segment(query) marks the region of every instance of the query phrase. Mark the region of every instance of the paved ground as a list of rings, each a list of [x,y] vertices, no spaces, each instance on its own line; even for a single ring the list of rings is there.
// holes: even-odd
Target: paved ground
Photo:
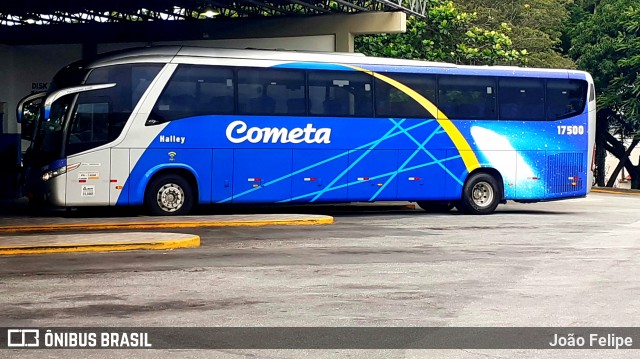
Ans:
[[[45,216],[28,216],[21,213],[0,217],[0,255],[14,255],[83,252],[93,251],[97,252],[112,251],[174,249],[196,247],[200,245],[199,236],[186,234],[156,233],[107,232],[109,230],[126,230],[176,228],[182,229],[216,227],[242,227],[283,225],[320,225],[333,223],[333,218],[329,216],[302,214],[246,214],[224,215],[225,214],[172,217],[154,217],[130,215],[126,217],[95,216],[96,212],[85,212],[81,211],[73,216],[52,216],[52,212]],[[101,233],[81,233],[65,235],[52,235],[53,232],[70,231],[103,232]],[[28,236],[24,234],[37,233],[41,234]],[[106,213],[117,211],[111,208]]]
[[[190,232],[203,238],[200,249],[145,252],[139,251],[102,254],[88,253],[0,257],[0,317],[6,326],[178,326],[583,326],[640,326],[637,310],[640,305],[640,196],[594,193],[585,199],[526,205],[514,203],[503,206],[492,216],[427,214],[417,210],[358,212],[323,210],[321,214],[335,217],[334,225],[309,227],[195,228]],[[179,351],[42,351],[40,357],[68,357],[70,353],[89,358],[118,357],[268,358],[327,357],[505,357],[631,357],[636,352],[592,351],[495,351],[466,350],[420,351],[269,350]],[[31,356],[28,351],[12,352],[11,356]]]

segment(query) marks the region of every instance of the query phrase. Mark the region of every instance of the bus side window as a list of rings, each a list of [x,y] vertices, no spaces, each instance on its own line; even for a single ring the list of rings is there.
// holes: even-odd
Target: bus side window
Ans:
[[[88,144],[107,143],[109,130],[108,123],[109,103],[99,103],[101,102],[89,103],[85,103],[78,104],[72,123],[70,134],[69,144]]]
[[[291,112],[292,108],[290,100],[305,99],[305,76],[302,70],[262,68],[244,68],[238,70],[238,91],[239,113],[250,115],[304,115],[304,111],[301,113],[298,111]]]
[[[373,113],[372,76],[360,72],[344,71],[309,71],[309,111],[310,115],[326,116],[349,117],[371,117]]]
[[[287,100],[287,108],[288,114],[293,115],[304,115],[306,112],[306,102],[305,98],[295,98]]]
[[[172,111],[186,112],[190,111],[194,108],[196,104],[196,100],[192,95],[186,94],[180,94],[172,97],[171,102],[168,108]]]
[[[234,112],[234,103],[233,71],[227,68],[201,65],[180,65],[173,74],[159,98],[146,124],[152,125],[184,118],[207,115],[230,114]]]
[[[530,78],[507,78],[503,79],[499,79],[499,88],[500,120],[514,120],[518,121],[535,120],[539,121],[545,119],[544,110],[544,81],[540,79]]]
[[[336,116],[343,116],[350,115],[349,106],[349,99],[346,94],[342,95],[336,97],[328,98],[323,101],[323,105],[324,113]]]
[[[383,80],[376,79],[376,117],[415,118],[420,118],[431,119],[435,118],[435,114],[430,113],[424,106],[406,93]],[[424,74],[384,74],[389,77],[416,92],[428,101],[435,105],[436,80],[435,76]]]
[[[232,113],[234,109],[233,95],[229,96],[213,96],[209,101],[209,107],[219,110],[220,113]]]
[[[275,111],[275,107],[276,105],[275,100],[266,94],[266,89],[262,87],[261,94],[257,97],[253,97],[248,100],[248,112],[255,114],[273,114]]]
[[[547,118],[550,120],[557,120],[566,118],[577,115],[583,112],[586,104],[588,83],[583,80],[547,80]]]
[[[446,116],[452,119],[478,119],[485,120],[496,119],[496,82],[494,78],[490,77],[444,75],[439,77],[439,98],[438,107],[443,111]]]

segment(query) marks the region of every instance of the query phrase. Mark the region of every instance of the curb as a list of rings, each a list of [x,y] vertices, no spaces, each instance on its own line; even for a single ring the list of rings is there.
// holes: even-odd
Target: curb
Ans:
[[[640,195],[640,190],[619,189],[609,188],[593,188],[592,187],[591,192],[600,193],[615,194],[632,195]]]
[[[92,235],[83,235],[78,239],[79,235],[49,236],[44,240],[41,236],[30,238],[29,236],[25,237],[16,237],[12,239],[23,243],[11,246],[0,246],[0,255],[14,255],[37,254],[89,252],[123,251],[136,250],[169,250],[183,248],[192,248],[200,246],[200,237],[196,235],[169,233],[130,233],[126,236],[136,235],[150,237],[148,236],[159,237],[164,236],[171,239],[153,239],[121,241],[114,241],[112,238],[114,234],[102,236],[108,240],[102,243],[98,239],[91,239]]]
[[[334,223],[334,218],[329,216],[317,216],[317,218],[283,219],[261,220],[211,221],[194,221],[188,222],[184,221],[164,222],[125,222],[119,223],[115,222],[107,223],[81,223],[63,224],[3,226],[0,227],[0,233],[22,233],[52,231],[87,230],[109,230],[132,229],[156,229],[179,228],[210,227],[266,226],[277,225],[322,225]]]

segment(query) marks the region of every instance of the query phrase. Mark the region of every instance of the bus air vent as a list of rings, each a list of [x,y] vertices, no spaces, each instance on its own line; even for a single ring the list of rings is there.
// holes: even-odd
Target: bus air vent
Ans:
[[[584,175],[586,172],[585,161],[585,157],[583,153],[558,153],[547,156],[547,192],[550,194],[556,194],[580,191],[584,189]]]

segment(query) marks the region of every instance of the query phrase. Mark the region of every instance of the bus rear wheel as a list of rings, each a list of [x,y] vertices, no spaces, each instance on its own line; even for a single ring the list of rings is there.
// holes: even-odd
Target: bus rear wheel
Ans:
[[[491,175],[487,173],[480,172],[472,175],[467,179],[463,188],[462,198],[457,207],[462,213],[477,215],[483,215],[493,213],[501,200],[500,187],[497,180]]]
[[[184,215],[190,212],[194,203],[193,191],[189,182],[179,175],[173,174],[165,174],[153,179],[148,187],[145,198],[145,205],[150,214],[155,215]]]

